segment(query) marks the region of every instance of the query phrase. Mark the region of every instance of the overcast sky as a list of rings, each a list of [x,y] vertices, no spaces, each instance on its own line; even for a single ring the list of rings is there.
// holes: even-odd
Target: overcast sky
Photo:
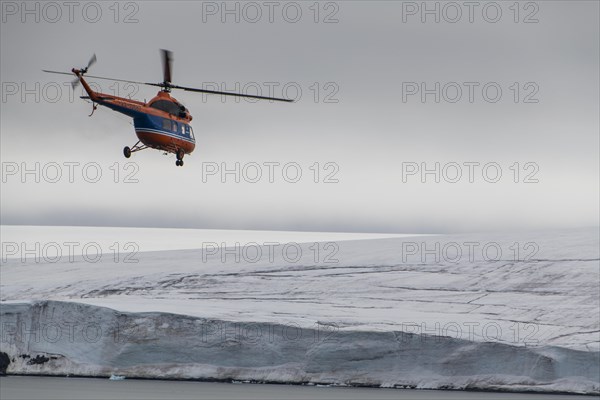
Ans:
[[[423,11],[421,2],[164,2],[75,2],[71,9],[62,2],[2,2],[1,33],[1,151],[2,165],[1,218],[3,224],[134,226],[373,232],[442,232],[596,226],[599,218],[599,2],[586,1],[495,2],[479,2],[470,8],[462,3],[429,2]],[[171,94],[190,108],[198,147],[176,168],[174,156],[147,149],[125,160],[121,149],[138,141],[129,118],[100,107],[90,119],[91,106],[71,91],[68,76],[43,74],[42,69],[66,70],[84,66],[94,52],[98,59],[89,74],[148,82],[161,82],[160,47],[174,51],[173,81],[179,85],[245,91],[267,95],[300,97],[296,103],[249,102],[175,91]],[[156,88],[97,81],[102,91],[147,101],[156,95]],[[236,170],[240,172],[223,175],[223,169]]]

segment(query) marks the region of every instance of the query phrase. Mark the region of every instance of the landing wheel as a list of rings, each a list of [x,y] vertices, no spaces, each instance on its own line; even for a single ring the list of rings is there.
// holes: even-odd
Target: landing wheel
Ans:
[[[185,154],[185,153],[182,149],[178,149],[176,153],[177,160],[176,161],[176,165],[179,166],[183,166],[183,158]]]
[[[130,158],[132,152],[130,147],[126,146],[123,150],[123,155],[124,153],[125,158]]]

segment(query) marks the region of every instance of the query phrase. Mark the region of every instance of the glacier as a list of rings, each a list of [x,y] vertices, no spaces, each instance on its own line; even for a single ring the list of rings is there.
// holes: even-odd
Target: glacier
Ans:
[[[245,233],[239,242],[229,240],[223,247],[206,246],[207,240],[186,251],[155,246],[149,251],[140,251],[130,263],[110,255],[94,262],[84,257],[45,259],[3,258],[0,268],[0,352],[8,355],[7,373],[26,374],[133,377],[422,388],[427,389],[465,389],[600,394],[600,273],[598,228],[531,232],[379,237],[314,237],[305,234],[296,242],[277,241],[275,233],[266,241]],[[176,240],[172,235],[164,235],[164,242]]]

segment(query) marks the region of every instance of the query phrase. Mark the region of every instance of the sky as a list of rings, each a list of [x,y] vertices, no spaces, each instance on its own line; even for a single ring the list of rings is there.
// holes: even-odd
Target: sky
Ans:
[[[599,3],[595,1],[479,2],[326,1],[266,2],[207,1],[71,2],[1,1],[0,70],[2,84],[0,151],[2,167],[1,224],[15,224],[412,233],[434,233],[583,227],[599,225],[599,36]],[[184,86],[295,98],[296,103],[257,102],[173,91],[172,95],[187,106],[192,115],[197,149],[185,158],[185,166],[176,168],[174,156],[147,149],[125,160],[121,150],[137,141],[131,119],[101,107],[89,118],[92,106],[79,97],[82,88],[70,89],[71,77],[42,73],[42,69],[65,71],[84,66],[94,53],[98,59],[89,74],[146,82],[161,82],[160,48],[174,53],[173,82]],[[149,101],[158,88],[92,80],[102,92]]]

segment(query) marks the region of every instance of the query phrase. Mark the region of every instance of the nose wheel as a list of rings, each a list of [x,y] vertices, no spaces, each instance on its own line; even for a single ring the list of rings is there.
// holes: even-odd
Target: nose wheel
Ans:
[[[183,163],[183,158],[185,154],[183,150],[181,149],[179,149],[176,154],[177,159],[176,162],[176,166],[183,166],[184,162]]]

